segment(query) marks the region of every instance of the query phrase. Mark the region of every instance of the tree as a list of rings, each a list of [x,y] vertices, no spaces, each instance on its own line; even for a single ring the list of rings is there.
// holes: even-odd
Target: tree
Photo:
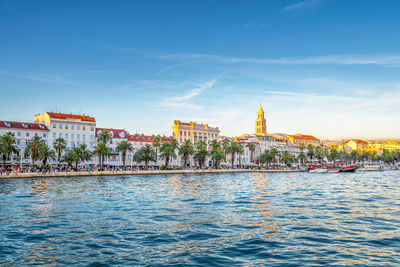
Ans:
[[[190,140],[185,140],[185,141],[180,147],[178,152],[180,156],[182,156],[184,160],[184,168],[186,168],[188,160],[190,159],[190,155],[191,157],[194,153],[194,149],[193,145]]]
[[[310,143],[307,147],[308,152],[307,153],[307,154],[311,161],[312,158],[313,160],[314,152],[314,146],[311,144]]]
[[[239,166],[241,166],[242,168],[241,159],[244,152],[244,148],[242,144],[238,144],[238,147],[237,152],[239,156]]]
[[[339,156],[339,152],[335,149],[332,149],[330,152],[330,157],[332,161],[336,161],[336,159],[338,159],[340,155]]]
[[[157,159],[156,152],[151,145],[147,144],[146,145],[142,147],[134,154],[133,159],[134,161],[138,163],[143,162],[145,163],[145,169],[149,168],[148,167],[149,162],[157,162]]]
[[[102,130],[98,135],[97,139],[98,143],[104,143],[106,144],[112,140],[112,137],[110,132],[106,130]]]
[[[359,154],[357,150],[352,150],[350,154],[350,157],[351,159],[354,163],[358,161],[360,155]]]
[[[157,158],[158,160],[158,149],[160,148],[161,144],[161,140],[160,136],[156,136],[155,138],[154,136],[153,142],[153,146],[155,149],[156,160]]]
[[[211,155],[211,153],[218,150],[223,150],[221,149],[221,145],[217,140],[213,140],[210,144],[210,150],[209,155]],[[211,159],[213,163],[213,166],[217,167],[217,163],[212,157]]]
[[[43,161],[43,168],[46,168],[46,165],[48,160],[52,160],[56,158],[56,155],[53,149],[52,151],[47,145],[44,145],[40,147],[38,159]]]
[[[370,156],[368,152],[366,151],[365,151],[360,155],[360,159],[363,161],[364,161],[368,160],[369,156]]]
[[[95,148],[93,152],[99,156],[99,161],[101,170],[103,170],[104,158],[110,155],[111,154],[111,150],[107,145],[105,142],[99,142]]]
[[[388,162],[386,163],[390,163],[394,161],[394,157],[393,157],[392,153],[388,152],[389,151],[384,151],[382,155],[383,159],[383,161]]]
[[[212,150],[211,153],[211,158],[215,163],[217,169],[219,168],[221,160],[225,160],[225,154],[223,150],[222,149],[218,149],[216,150]]]
[[[321,163],[322,157],[322,148],[320,146],[316,146],[314,152],[315,157],[317,157],[317,158]]]
[[[62,152],[63,152],[66,147],[66,141],[62,138],[60,137],[56,139],[53,144],[55,150],[58,156],[57,157],[57,161],[60,162]]]
[[[76,170],[78,169],[78,165],[80,162],[84,162],[90,160],[92,156],[92,153],[87,149],[87,145],[86,144],[81,144],[79,147],[75,147],[73,150],[76,156],[76,158],[74,161],[76,165]]]
[[[224,151],[225,157],[225,162],[227,157],[229,146],[230,146],[230,142],[228,140],[224,140],[222,143],[222,146]]]
[[[300,161],[303,166],[304,164],[304,162],[306,158],[306,154],[302,151],[301,151],[298,156],[298,158]]]
[[[168,167],[169,162],[171,158],[176,158],[175,147],[171,142],[166,142],[164,143],[163,143],[160,149],[160,157],[161,159],[165,159],[165,167]]]
[[[250,155],[250,159],[251,157],[250,161],[253,162],[254,162],[254,155],[255,149],[256,147],[254,143],[250,143],[248,147],[249,147]]]
[[[203,168],[205,164],[205,161],[209,153],[207,150],[207,148],[206,144],[202,141],[201,141],[197,144],[196,149],[196,151],[194,155],[194,158],[198,161],[200,169],[201,168]]]
[[[37,160],[41,159],[39,157],[40,150],[43,145],[45,145],[45,141],[38,136],[34,136],[28,143],[24,153],[25,158],[31,157],[32,163],[33,165]]]
[[[234,166],[235,156],[238,151],[238,146],[236,142],[234,141],[232,141],[229,145],[229,147],[227,149],[227,154],[228,152],[231,156],[231,164],[233,170]]]
[[[330,156],[330,152],[328,148],[325,148],[324,151],[324,155],[328,162],[332,160]]]
[[[272,157],[272,161],[275,161],[276,157],[278,156],[279,152],[276,148],[272,148],[270,151],[271,157]]]
[[[271,162],[273,160],[273,156],[270,150],[266,149],[260,156],[259,158],[259,162],[262,164],[266,164],[266,168],[268,168],[268,166]]]
[[[72,165],[75,161],[75,158],[78,156],[73,152],[75,151],[71,150],[69,151],[62,157],[62,161],[67,163],[67,164],[70,169]]]
[[[170,141],[170,143],[172,146],[175,152],[176,148],[177,150],[179,145],[176,139],[174,138],[173,137]]]
[[[299,146],[300,151],[303,152],[305,148],[305,144],[304,143],[300,143]]]
[[[294,157],[290,152],[286,150],[287,151],[283,151],[280,155],[280,160],[285,163],[286,166],[290,167],[292,165],[290,164],[294,162]]]
[[[125,140],[124,140],[117,144],[116,150],[117,152],[121,152],[122,153],[123,167],[125,170],[126,166],[126,155],[128,151],[133,151],[133,148],[131,143]]]
[[[1,136],[0,137],[0,155],[2,156],[3,164],[4,169],[6,166],[6,160],[9,159],[12,154],[18,152],[16,145],[16,141],[15,134],[12,132],[7,132]]]

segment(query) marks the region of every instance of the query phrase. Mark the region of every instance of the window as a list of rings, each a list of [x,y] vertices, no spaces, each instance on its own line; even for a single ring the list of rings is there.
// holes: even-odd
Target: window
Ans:
[[[62,129],[62,124],[60,124],[59,127],[59,129]]]
[[[65,136],[65,138],[68,138],[68,133],[66,133]]]
[[[56,127],[56,124],[53,124],[53,129],[57,128]]]
[[[46,138],[46,133],[43,133],[43,138]]]
[[[56,133],[53,133],[53,138],[56,138]]]
[[[90,138],[92,140],[94,140],[94,135],[91,135]]]
[[[86,139],[86,135],[84,133],[82,136],[83,139]]]
[[[16,141],[17,145],[20,145],[20,140],[18,140]]]
[[[86,128],[84,125],[82,128],[85,132]]]
[[[62,137],[62,133],[59,133],[59,137],[61,138]]]
[[[80,139],[80,134],[77,134],[77,139]]]
[[[29,132],[27,132],[26,135],[26,137],[29,137]]]
[[[90,131],[94,131],[94,127],[92,127],[94,126],[90,127]]]
[[[77,130],[80,130],[80,125],[77,125]]]
[[[71,139],[75,138],[74,137],[74,134],[71,134]]]
[[[66,124],[65,127],[65,129],[68,129],[68,124]]]
[[[21,136],[21,132],[17,132],[17,136],[20,137]]]

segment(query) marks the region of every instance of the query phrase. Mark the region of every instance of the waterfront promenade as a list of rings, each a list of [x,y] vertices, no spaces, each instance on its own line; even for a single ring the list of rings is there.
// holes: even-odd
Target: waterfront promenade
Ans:
[[[269,172],[300,172],[303,170],[291,169],[284,170],[278,169],[259,170],[245,169],[213,169],[209,170],[167,170],[145,171],[98,171],[66,172],[62,172],[42,173],[38,172],[26,173],[12,173],[4,174],[0,175],[0,178],[34,178],[57,177],[68,177],[91,176],[104,176],[127,175],[152,175],[175,174],[192,174],[215,173],[243,173],[258,172],[262,173]]]

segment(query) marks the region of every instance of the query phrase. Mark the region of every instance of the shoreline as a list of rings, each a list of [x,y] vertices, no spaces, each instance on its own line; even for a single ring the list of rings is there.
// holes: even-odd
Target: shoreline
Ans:
[[[230,169],[225,170],[168,170],[146,171],[111,171],[73,172],[42,173],[12,173],[4,175],[0,175],[0,179],[17,178],[39,178],[62,177],[67,177],[102,176],[118,176],[133,175],[137,176],[144,175],[153,175],[176,174],[195,174],[218,173],[246,173],[250,172],[269,173],[278,172],[282,173],[293,172],[305,172],[302,170],[264,170]]]

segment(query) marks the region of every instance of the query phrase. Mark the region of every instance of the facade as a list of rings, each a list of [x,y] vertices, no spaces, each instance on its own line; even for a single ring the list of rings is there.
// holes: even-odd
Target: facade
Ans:
[[[317,138],[311,135],[307,135],[298,134],[294,135],[288,135],[288,138],[292,144],[298,145],[302,143],[307,146],[307,145],[311,144],[314,146],[319,146],[321,145],[321,141]]]
[[[173,127],[173,137],[178,141],[179,145],[189,139],[193,144],[197,144],[200,141],[204,141],[207,145],[214,140],[219,140],[219,133],[220,131],[218,127],[211,127],[207,124],[199,124],[195,122],[182,122],[175,119]]]
[[[260,104],[260,106],[257,112],[257,118],[255,121],[255,135],[260,136],[265,136],[267,135],[267,131],[266,120],[264,116],[264,111]]]
[[[53,148],[53,144],[56,139],[62,137],[66,142],[66,150],[69,150],[81,144],[86,144],[88,148],[93,149],[96,143],[95,137],[96,131],[96,122],[95,118],[83,114],[79,115],[59,113],[49,112],[44,112],[43,114],[39,114],[34,116],[34,121],[37,123],[41,123],[47,126],[50,131],[48,140],[51,148]]]
[[[38,136],[42,138],[48,144],[49,129],[44,124],[36,123],[19,122],[7,121],[0,121],[0,136],[8,132],[14,132],[16,140],[16,145],[19,152],[17,155],[11,155],[11,159],[7,163],[20,164],[31,164],[30,159],[24,158],[24,152],[26,147],[29,142],[34,136]]]
[[[342,146],[339,146],[340,149],[343,149],[348,151],[355,150],[364,150],[368,148],[368,142],[363,140],[357,139],[351,139],[353,140],[348,140],[344,142]]]

